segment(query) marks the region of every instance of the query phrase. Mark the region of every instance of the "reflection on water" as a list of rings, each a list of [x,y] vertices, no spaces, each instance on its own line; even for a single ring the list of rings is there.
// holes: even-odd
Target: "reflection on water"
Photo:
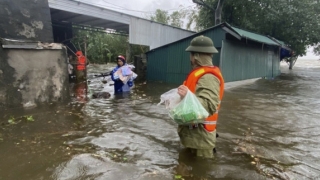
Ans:
[[[74,85],[73,100],[69,105],[50,105],[32,110],[17,110],[7,111],[5,115],[1,116],[0,137],[0,179],[57,179],[61,180],[80,179],[172,179],[292,179],[313,179],[320,178],[320,147],[319,143],[320,127],[318,120],[320,116],[320,103],[318,90],[320,85],[320,61],[298,61],[293,71],[287,70],[287,66],[283,67],[281,75],[273,80],[260,79],[254,83],[226,90],[218,123],[218,131],[220,136],[217,143],[217,152],[214,160],[201,159],[193,157],[180,145],[176,130],[177,126],[168,116],[163,106],[157,106],[161,94],[176,86],[154,83],[147,84],[137,83],[132,93],[116,96],[112,95],[109,99],[93,99],[89,97],[95,92],[106,91],[113,93],[112,81],[108,78],[94,78],[93,74],[110,70],[110,66],[92,66],[89,70],[89,84],[85,83]],[[30,123],[21,117],[25,115],[32,115],[35,121]],[[5,122],[12,116],[16,117],[17,124],[9,124]]]

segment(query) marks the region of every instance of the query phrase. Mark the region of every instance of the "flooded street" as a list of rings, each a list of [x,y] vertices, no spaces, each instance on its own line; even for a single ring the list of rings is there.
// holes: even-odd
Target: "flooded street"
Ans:
[[[112,96],[108,99],[93,99],[89,97],[95,92],[114,90],[108,78],[94,78],[93,74],[109,71],[110,67],[94,65],[90,65],[88,74],[89,80],[86,99],[86,84],[75,85],[71,87],[73,96],[71,103],[64,105],[57,105],[53,104],[29,110],[13,109],[1,110],[0,121],[0,180],[45,180],[49,179],[66,180],[92,179],[99,180],[164,180],[183,179],[187,180],[240,179],[320,179],[320,92],[320,61],[314,60],[299,60],[291,72],[286,64],[282,64],[282,74],[274,79],[261,79],[249,84],[226,89],[224,98],[222,102],[217,129],[219,136],[217,140],[217,151],[215,159],[208,160],[191,157],[180,144],[176,130],[177,126],[168,116],[164,106],[158,106],[160,95],[177,86],[158,83],[137,83],[131,94],[126,94],[119,96]],[[26,120],[31,116],[35,121]],[[103,80],[109,82],[104,85]]]

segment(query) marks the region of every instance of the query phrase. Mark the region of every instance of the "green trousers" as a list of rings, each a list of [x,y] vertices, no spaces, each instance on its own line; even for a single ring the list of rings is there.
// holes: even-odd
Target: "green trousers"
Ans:
[[[215,149],[216,137],[216,130],[212,132],[210,132],[206,131],[202,124],[197,126],[199,127],[194,127],[190,128],[189,126],[179,126],[178,129],[178,134],[180,138],[181,143],[193,153],[197,156],[207,158],[212,158],[214,157],[213,152],[214,147]]]

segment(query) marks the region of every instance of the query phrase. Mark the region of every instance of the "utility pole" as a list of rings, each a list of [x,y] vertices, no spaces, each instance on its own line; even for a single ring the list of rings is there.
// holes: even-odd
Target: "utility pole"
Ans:
[[[225,0],[219,0],[217,5],[216,9],[213,8],[207,4],[202,0],[192,0],[194,4],[195,3],[199,5],[201,5],[209,9],[214,13],[215,19],[215,25],[220,24],[221,22],[221,17],[222,9],[224,1]]]

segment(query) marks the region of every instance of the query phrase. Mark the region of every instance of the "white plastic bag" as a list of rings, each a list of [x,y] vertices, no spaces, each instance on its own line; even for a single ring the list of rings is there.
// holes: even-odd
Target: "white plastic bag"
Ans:
[[[159,105],[164,103],[166,108],[166,109],[171,110],[177,105],[178,105],[181,100],[180,95],[179,96],[178,91],[176,87],[175,89],[173,89],[169,91],[168,91],[160,96],[160,98],[161,102],[157,104]]]
[[[132,81],[137,78],[138,75],[137,74],[133,72],[133,74],[131,78],[129,79]]]
[[[168,92],[161,95],[161,100],[160,104],[165,101],[166,108],[169,109],[169,115],[174,121],[180,125],[187,125],[191,124],[204,123],[205,119],[210,115],[202,105],[196,96],[189,90],[188,91],[185,97],[181,100],[177,101],[177,97],[181,98],[177,92],[177,89],[174,89]]]
[[[131,66],[125,66],[118,69],[114,74],[114,79],[119,79],[125,84],[129,81],[133,81],[138,75],[132,71],[131,70],[132,66],[133,68],[135,67],[131,65]]]

